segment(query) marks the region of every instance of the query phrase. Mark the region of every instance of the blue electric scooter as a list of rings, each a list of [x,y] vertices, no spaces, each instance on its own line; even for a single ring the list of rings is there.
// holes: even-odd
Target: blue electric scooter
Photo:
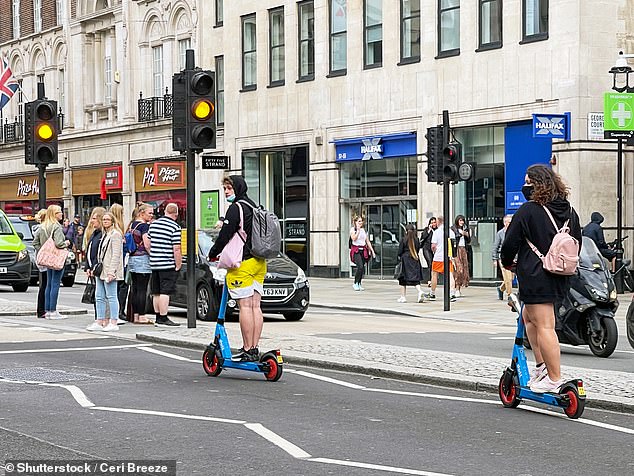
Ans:
[[[586,396],[581,378],[568,381],[562,385],[558,393],[536,393],[527,388],[530,376],[523,344],[525,325],[522,317],[523,307],[516,295],[512,294],[509,299],[509,304],[518,314],[518,325],[513,349],[511,365],[504,372],[499,383],[499,396],[505,408],[515,408],[525,399],[563,408],[565,414],[572,419],[578,419],[584,412]]]
[[[232,353],[224,324],[225,320],[226,305],[228,298],[228,289],[226,283],[224,283],[222,295],[213,342],[209,344],[203,354],[202,361],[205,372],[209,375],[214,377],[219,376],[223,369],[236,369],[263,373],[265,377],[268,381],[276,381],[281,378],[283,371],[283,359],[279,349],[269,351],[261,355],[259,361],[255,362],[248,362],[232,360]]]

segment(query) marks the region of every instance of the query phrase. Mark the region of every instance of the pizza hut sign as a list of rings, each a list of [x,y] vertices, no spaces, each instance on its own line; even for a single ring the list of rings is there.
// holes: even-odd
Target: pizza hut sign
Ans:
[[[184,162],[175,162],[171,163],[163,162],[158,162],[151,166],[144,167],[142,182],[143,187],[161,186],[182,187],[184,183],[185,166]]]

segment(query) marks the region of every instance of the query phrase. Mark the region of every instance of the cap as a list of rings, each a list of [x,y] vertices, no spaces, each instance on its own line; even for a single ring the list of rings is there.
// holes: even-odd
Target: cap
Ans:
[[[80,218],[82,217],[78,214],[76,214],[75,213],[74,218]]]

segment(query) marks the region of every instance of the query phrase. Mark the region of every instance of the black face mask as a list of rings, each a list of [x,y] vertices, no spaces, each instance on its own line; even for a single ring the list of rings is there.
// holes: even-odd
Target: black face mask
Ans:
[[[531,185],[525,185],[527,184],[523,185],[521,190],[526,200],[531,200],[531,199],[534,189],[535,188]]]

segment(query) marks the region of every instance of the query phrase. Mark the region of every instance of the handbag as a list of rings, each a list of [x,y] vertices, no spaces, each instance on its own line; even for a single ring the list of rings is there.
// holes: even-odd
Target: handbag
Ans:
[[[94,278],[90,278],[86,284],[81,300],[82,303],[87,304],[95,304],[95,296],[96,286]]]
[[[241,206],[237,203],[240,213],[240,221],[238,230],[219,254],[218,267],[224,269],[232,269],[240,267],[243,255],[243,248],[246,241],[246,234],[242,228],[243,222],[243,214]]]
[[[49,269],[58,270],[63,270],[68,254],[68,248],[58,248],[50,235],[36,255],[36,264],[41,267],[45,267]],[[39,228],[45,232],[47,231],[43,228]]]
[[[91,269],[94,276],[96,277],[100,277],[103,271],[103,259],[105,256],[107,249],[108,245],[110,244],[110,240],[108,240],[102,251],[101,246],[98,255],[98,262],[94,264],[93,265]],[[105,239],[106,237],[102,238]]]
[[[394,269],[394,279],[398,279],[401,277],[402,273],[402,261],[398,261]]]

